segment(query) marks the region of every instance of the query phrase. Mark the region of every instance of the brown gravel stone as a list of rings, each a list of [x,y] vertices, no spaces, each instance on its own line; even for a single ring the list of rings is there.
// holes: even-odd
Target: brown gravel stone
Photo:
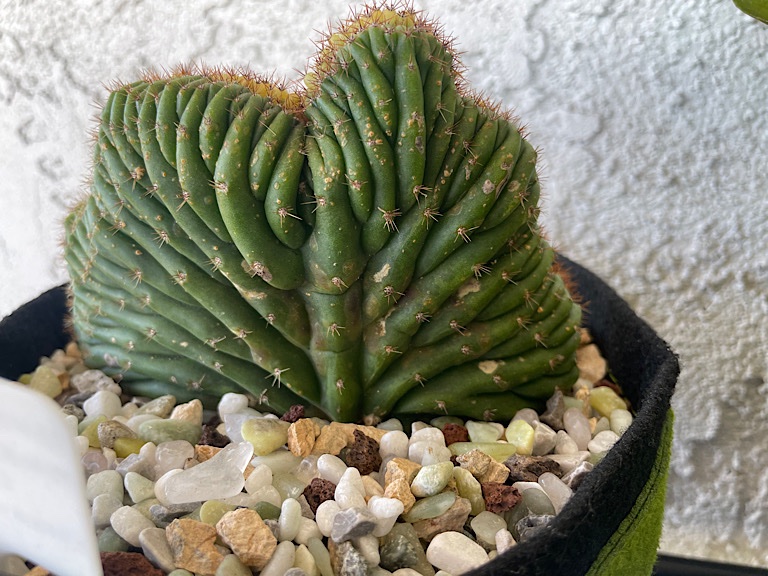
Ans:
[[[258,570],[262,570],[272,556],[277,546],[277,540],[268,526],[261,518],[256,511],[246,508],[240,508],[233,511],[227,512],[216,525],[216,531],[222,540],[243,563]]]
[[[501,514],[511,509],[522,500],[522,496],[517,489],[509,485],[493,482],[481,483],[482,491],[486,506],[486,510],[493,513]]]
[[[222,448],[229,444],[231,441],[228,436],[219,433],[216,429],[216,427],[209,424],[203,425],[202,434],[198,444],[203,445],[207,445]]]
[[[310,483],[305,488],[303,493],[310,508],[314,514],[321,503],[325,501],[334,499],[336,486],[333,482],[317,477],[312,479]]]
[[[104,576],[163,576],[164,572],[154,566],[145,558],[143,554],[135,552],[101,552],[101,559]]]
[[[507,483],[512,484],[519,481],[533,482],[537,482],[539,477],[546,472],[550,472],[561,478],[562,471],[558,463],[546,457],[529,456],[514,454],[503,463],[510,472]]]
[[[176,567],[185,569],[191,572],[207,576],[214,576],[219,565],[223,561],[223,556],[215,546],[217,535],[216,528],[208,524],[195,520],[182,518],[174,520],[166,529],[166,538],[171,549]]]
[[[382,462],[379,450],[379,443],[375,440],[367,436],[360,430],[353,430],[354,442],[340,453],[340,457],[348,466],[357,468],[362,476],[366,475],[379,470]]]
[[[442,430],[445,438],[446,447],[455,442],[465,442],[469,441],[469,436],[467,428],[461,425],[450,423],[446,423]]]
[[[451,531],[461,532],[465,523],[468,518],[472,508],[470,501],[467,499],[459,497],[447,511],[436,517],[418,521],[412,524],[419,538],[429,542],[438,534],[442,532]]]
[[[305,417],[305,409],[303,405],[292,405],[281,417],[280,419],[289,423],[293,423]]]

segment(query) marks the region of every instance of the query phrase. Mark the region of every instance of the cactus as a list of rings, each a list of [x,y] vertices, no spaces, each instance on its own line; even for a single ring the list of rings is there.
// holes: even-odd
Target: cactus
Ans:
[[[537,226],[540,187],[535,167],[537,154],[509,113],[466,90],[451,46],[432,22],[411,11],[379,5],[348,20],[325,40],[304,80],[305,88],[296,92],[243,71],[182,69],[113,88],[98,123],[89,192],[67,217],[65,255],[71,276],[72,326],[92,365],[119,376],[125,389],[136,394],[172,393],[181,399],[198,397],[210,403],[227,391],[246,391],[278,412],[297,402],[332,419],[352,421],[389,414],[448,413],[475,418],[509,418],[521,407],[540,404],[557,387],[568,388],[578,376],[575,358],[581,315],[554,263],[554,253]]]

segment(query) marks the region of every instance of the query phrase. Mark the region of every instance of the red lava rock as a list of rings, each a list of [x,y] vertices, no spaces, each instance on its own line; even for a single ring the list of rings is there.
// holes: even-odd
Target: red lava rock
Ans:
[[[522,496],[516,488],[502,483],[494,482],[489,482],[485,483],[481,483],[481,487],[487,511],[497,514],[501,514],[510,510],[521,501]]]
[[[320,478],[313,478],[309,484],[304,489],[303,493],[313,513],[315,513],[320,504],[327,500],[332,500],[334,497],[336,486],[333,482]]]
[[[143,554],[135,552],[103,552],[100,554],[104,576],[164,576],[164,572],[154,566],[145,558]]]
[[[519,481],[533,482],[537,482],[539,477],[546,472],[550,472],[561,478],[562,471],[558,463],[547,458],[542,457],[519,455],[515,454],[506,460],[504,464],[510,471],[510,475],[506,481],[509,485]]]
[[[446,446],[456,442],[469,442],[469,436],[467,428],[461,425],[450,423],[446,423],[442,431],[445,439]]]
[[[362,476],[366,475],[379,470],[382,462],[379,450],[379,443],[374,439],[367,436],[359,430],[353,430],[354,442],[344,449],[340,455],[341,459],[349,466],[357,468]]]
[[[214,426],[206,424],[204,423],[201,437],[197,444],[206,445],[222,448],[229,444],[231,441],[229,437],[218,432]]]
[[[293,405],[281,416],[280,420],[286,421],[290,423],[293,423],[300,419],[305,418],[305,409],[303,405]]]

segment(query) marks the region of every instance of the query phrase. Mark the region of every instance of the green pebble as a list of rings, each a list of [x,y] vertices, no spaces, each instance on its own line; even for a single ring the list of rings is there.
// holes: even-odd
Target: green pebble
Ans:
[[[491,457],[497,461],[503,462],[517,452],[517,447],[513,444],[506,442],[454,442],[449,447],[452,455],[457,456],[464,454],[472,450],[477,449]]]
[[[131,545],[120,537],[111,526],[110,526],[103,529],[97,536],[98,548],[100,552],[127,552]]]
[[[491,423],[472,421],[467,421],[466,426],[471,442],[496,442],[500,437],[500,431],[499,427]]]
[[[614,390],[607,386],[600,386],[593,389],[590,394],[589,400],[591,407],[595,410],[602,416],[610,417],[611,412],[618,409],[627,410],[627,404]]]
[[[241,432],[243,439],[249,442],[254,446],[254,456],[264,456],[273,452],[285,445],[288,439],[288,431],[290,423],[273,418],[252,418],[244,422],[241,428]]]
[[[467,499],[471,505],[471,515],[476,516],[485,510],[485,501],[482,492],[482,488],[480,482],[467,469],[457,466],[453,468],[453,476],[456,482],[456,486],[460,497]]]
[[[133,505],[132,507],[138,511],[144,516],[154,522],[152,515],[150,512],[150,508],[155,505],[161,503],[157,498],[151,497],[153,498],[148,498],[140,502]]]
[[[430,423],[433,426],[441,430],[449,423],[458,425],[463,426],[465,422],[460,418],[452,416],[440,416],[431,420]]]
[[[214,576],[252,576],[252,572],[235,554],[230,554],[225,556],[216,571]]]
[[[176,398],[172,395],[163,395],[152,400],[143,405],[136,411],[135,415],[148,414],[156,415],[161,418],[167,418],[171,413],[176,403]]]
[[[194,446],[199,440],[202,433],[202,428],[194,422],[189,422],[181,420],[157,419],[144,422],[139,426],[138,433],[139,437],[144,440],[158,445],[163,442],[177,440],[185,440]]]
[[[418,500],[407,514],[403,514],[403,519],[410,524],[420,520],[438,517],[444,513],[454,504],[457,497],[454,492],[449,491]]]
[[[278,492],[283,500],[290,498],[298,499],[301,495],[307,484],[294,475],[290,474],[273,474],[273,478],[272,485]]]
[[[101,446],[98,435],[98,428],[99,424],[107,420],[106,416],[100,414],[93,418],[84,420],[78,427],[78,434],[85,437],[89,440],[89,446],[93,448],[101,448]]]
[[[55,372],[49,366],[38,366],[31,375],[29,383],[29,387],[42,393],[49,397],[54,398],[62,393],[62,386]]]
[[[265,501],[260,501],[250,508],[258,513],[260,517],[264,520],[270,519],[275,520],[279,519],[281,509],[273,504]]]
[[[115,439],[113,448],[118,458],[124,458],[132,454],[138,454],[142,446],[148,442],[140,438],[130,438],[124,437]]]
[[[30,383],[32,375],[28,373],[27,373],[20,375],[17,381],[22,384],[27,385]]]
[[[531,455],[533,450],[534,436],[535,432],[533,427],[524,420],[513,420],[506,429],[505,434],[507,442],[516,446],[516,453],[522,455]]]
[[[414,495],[418,497],[427,497],[436,495],[442,491],[453,476],[453,470],[454,466],[452,462],[448,461],[424,466],[419,470],[411,484],[411,490]]]
[[[235,510],[236,506],[216,500],[209,500],[202,504],[199,511],[200,521],[207,524],[215,526],[222,517],[228,512]]]

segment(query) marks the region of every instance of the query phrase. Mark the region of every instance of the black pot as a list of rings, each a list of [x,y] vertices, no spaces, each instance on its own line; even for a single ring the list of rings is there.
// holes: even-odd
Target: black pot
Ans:
[[[585,323],[607,360],[612,373],[637,412],[634,422],[620,440],[582,484],[558,516],[545,528],[472,574],[478,575],[650,575],[655,560],[663,513],[664,492],[671,440],[671,420],[670,401],[679,372],[677,358],[662,339],[606,284],[589,271],[562,257],[563,265],[571,274],[586,305]],[[35,368],[40,357],[64,346],[68,340],[63,321],[66,313],[65,288],[59,286],[20,308],[0,323],[0,376],[12,379]]]

